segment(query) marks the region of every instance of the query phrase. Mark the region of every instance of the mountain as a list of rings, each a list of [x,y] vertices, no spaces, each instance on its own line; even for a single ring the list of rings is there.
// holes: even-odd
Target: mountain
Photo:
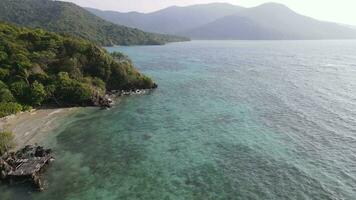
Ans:
[[[250,8],[244,8],[235,6],[228,4],[211,4],[182,7],[172,7],[152,13],[145,14],[133,12],[131,13],[121,13],[109,11],[101,11],[89,9],[93,13],[115,23],[123,24],[128,26],[141,28],[144,30],[149,30],[164,33],[176,34],[196,39],[252,39],[256,40],[291,39],[352,39],[356,38],[356,33],[355,29],[335,23],[320,21],[297,13],[282,4],[272,3],[267,3],[256,7]]]
[[[233,15],[224,17],[213,22],[200,27],[198,27],[184,33],[182,34],[194,38],[217,39],[347,39],[356,38],[356,31],[347,27],[334,23],[320,21],[298,14],[282,4],[268,3],[257,7],[245,9]]]
[[[44,104],[48,104],[60,106],[77,105],[92,105],[101,101],[104,97],[106,89],[110,90],[135,89],[144,89],[156,87],[152,80],[138,72],[128,58],[119,53],[110,54],[104,49],[86,40],[81,39],[69,36],[64,36],[38,29],[21,28],[16,26],[3,23],[0,23],[0,117],[31,108],[28,106],[39,106]]]
[[[232,40],[237,39],[241,40],[264,39],[268,40],[277,39],[282,39],[286,37],[277,31],[271,29],[267,27],[261,26],[257,23],[250,19],[236,15],[232,17],[227,17],[220,19],[216,21],[200,27],[181,33],[183,35],[188,35],[193,39],[203,39],[212,40],[217,39]]]
[[[39,27],[50,31],[69,34],[88,39],[98,44],[106,46],[113,45],[135,45],[158,44],[163,44],[167,42],[173,42],[187,40],[184,38],[166,35],[149,33],[136,29],[118,25],[112,23],[104,20],[96,16],[82,8],[72,3],[66,2],[47,0],[0,0],[0,21],[5,21],[28,27]]]
[[[142,13],[135,12],[123,13],[112,11],[103,11],[91,8],[85,8],[94,14],[102,18],[117,24],[119,24],[131,27],[139,28],[146,31],[162,33],[168,34],[172,34],[182,32],[214,21],[222,17],[230,15],[236,13],[244,8],[225,3],[214,3],[212,4],[206,4],[183,7],[174,6],[155,12],[146,14]]]

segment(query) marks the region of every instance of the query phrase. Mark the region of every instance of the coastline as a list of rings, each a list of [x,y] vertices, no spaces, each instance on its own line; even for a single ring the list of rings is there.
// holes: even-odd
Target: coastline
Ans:
[[[30,112],[25,112],[19,113],[15,115],[11,115],[0,119],[0,129],[12,131],[14,136],[15,148],[12,150],[17,150],[27,145],[42,144],[51,132],[51,131],[57,128],[61,125],[60,121],[66,117],[73,113],[79,109],[78,107],[73,107],[71,108],[63,108],[43,109],[33,110]]]
[[[16,151],[28,145],[46,145],[45,141],[48,139],[51,133],[54,129],[58,128],[63,124],[62,120],[66,118],[83,107],[70,107],[66,108],[43,108],[35,109],[26,112],[22,112],[4,117],[0,119],[0,130],[7,130],[13,132],[15,146],[12,150]],[[103,106],[106,108],[120,103],[120,97],[123,96],[140,95],[145,94],[150,91],[146,89],[127,91],[113,91],[105,96],[108,101],[108,106]]]

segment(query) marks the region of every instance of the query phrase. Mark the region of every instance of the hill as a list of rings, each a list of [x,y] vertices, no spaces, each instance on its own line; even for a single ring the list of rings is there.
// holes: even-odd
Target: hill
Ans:
[[[101,98],[105,95],[106,90],[137,89],[146,89],[156,87],[151,79],[139,73],[128,58],[119,53],[115,53],[111,55],[104,49],[86,40],[76,38],[68,36],[63,36],[40,29],[34,29],[22,28],[0,22],[0,117],[23,110],[29,109],[32,106],[39,106],[45,104],[50,104],[58,106],[85,105],[90,105],[94,104],[96,99]]]
[[[225,3],[213,3],[211,4],[206,4],[183,7],[174,6],[155,12],[146,14],[137,12],[123,13],[112,11],[103,11],[95,9],[89,8],[85,8],[88,10],[98,16],[102,18],[117,24],[120,24],[131,27],[139,28],[146,31],[170,34],[173,34],[185,31],[214,21],[219,18],[233,14],[239,11],[244,8]]]
[[[82,8],[72,3],[66,2],[47,0],[0,0],[0,21],[10,22],[15,24],[29,27],[40,28],[59,33],[65,33],[88,39],[98,44],[106,46],[117,45],[154,45],[186,40],[185,38],[173,36],[149,33],[133,28],[117,25],[102,19],[94,15]]]
[[[209,4],[184,7],[172,7],[155,12],[146,14],[138,13],[123,13],[100,11],[89,9],[93,13],[115,23],[120,23],[128,26],[141,28],[144,30],[156,30],[156,32],[167,33],[181,35],[195,39],[242,39],[265,40],[272,40],[295,39],[299,40],[306,39],[352,39],[356,38],[356,33],[355,29],[335,23],[320,21],[297,13],[282,4],[268,3],[252,8],[243,8],[228,4],[221,4]]]
[[[301,15],[281,4],[269,3],[257,7],[245,9],[233,15],[224,17],[213,22],[186,32],[183,35],[189,36],[195,38],[218,39],[349,39],[356,38],[356,31],[350,28],[335,23],[325,22]]]

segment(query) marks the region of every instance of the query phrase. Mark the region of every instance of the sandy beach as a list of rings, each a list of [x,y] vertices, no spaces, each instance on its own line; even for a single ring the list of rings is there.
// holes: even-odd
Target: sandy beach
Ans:
[[[60,125],[59,120],[62,119],[77,110],[79,108],[61,108],[57,109],[44,109],[34,110],[30,112],[25,112],[14,115],[8,116],[0,119],[0,130],[9,130],[13,132],[15,139],[16,146],[15,149],[21,148],[26,145],[34,144],[38,143],[39,144],[44,140],[51,131],[56,128]]]

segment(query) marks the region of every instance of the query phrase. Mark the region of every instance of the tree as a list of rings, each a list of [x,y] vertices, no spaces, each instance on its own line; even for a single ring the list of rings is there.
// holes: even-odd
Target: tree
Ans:
[[[104,95],[107,89],[112,90],[152,88],[153,81],[136,70],[128,57],[121,53],[116,52],[111,55],[104,49],[86,40],[66,35],[60,35],[37,29],[21,28],[0,22],[0,116],[4,116],[18,112],[31,106],[39,106],[45,103],[55,103],[58,105],[92,105],[95,94]],[[133,38],[127,38],[122,41],[129,41]],[[0,11],[4,10],[0,7]]]
[[[46,99],[47,95],[45,88],[42,84],[36,81],[35,80],[32,84],[30,95],[30,104],[34,106],[40,106],[45,99]]]
[[[2,88],[1,90],[0,88],[0,102],[14,102],[15,100],[15,99],[10,90],[6,88]]]
[[[10,70],[9,69],[1,68],[0,69],[0,80],[4,80],[7,79],[10,74]]]
[[[6,52],[0,50],[0,62],[5,61],[3,60],[7,60],[8,56]]]
[[[15,82],[10,85],[10,89],[12,93],[19,102],[23,103],[27,103],[28,98],[27,100],[28,95],[29,87],[24,81],[19,81]]]
[[[127,62],[131,63],[132,62],[128,56],[120,52],[112,52],[111,55],[117,62]]]
[[[0,89],[8,89],[8,87],[4,82],[0,80]]]
[[[28,79],[30,75],[29,71],[28,70],[26,65],[18,64],[17,65],[17,73],[16,77],[18,77],[20,79],[25,81],[27,85],[30,85],[30,83]]]
[[[56,91],[56,97],[63,102],[71,104],[85,104],[90,103],[93,92],[89,85],[70,78],[67,72],[60,72],[58,76],[58,80],[56,86],[57,86]]]
[[[0,81],[0,102],[11,102],[15,101],[15,99],[11,92],[8,88],[6,84],[4,82]]]

